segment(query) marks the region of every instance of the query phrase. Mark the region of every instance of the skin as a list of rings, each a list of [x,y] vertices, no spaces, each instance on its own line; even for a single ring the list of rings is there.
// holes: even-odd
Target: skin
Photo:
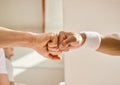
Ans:
[[[10,85],[7,74],[0,74],[0,85]]]
[[[116,34],[110,34],[102,36],[102,39],[100,47],[97,49],[97,51],[111,55],[120,56],[120,33]]]
[[[84,43],[86,39],[86,37],[84,33],[79,33],[65,32],[61,31],[59,35],[59,46],[60,50],[65,51],[69,51],[71,49],[77,48],[81,47]],[[120,33],[117,33],[115,34],[101,35],[101,42],[100,47],[96,50],[99,52],[100,52],[111,55],[120,56]]]
[[[14,55],[14,49],[11,47],[6,47],[8,48],[4,48],[5,57],[8,59],[11,59]]]
[[[0,28],[0,46],[1,48],[8,47],[26,47],[31,48],[35,50],[42,55],[47,58],[54,60],[59,60],[62,58],[59,56],[62,51],[70,51],[68,50],[73,49],[81,47],[84,43],[86,39],[86,37],[84,33],[80,33],[64,32],[60,32],[59,35],[52,33],[37,34],[37,33],[26,32],[16,31],[8,29],[1,27]],[[120,55],[120,34],[111,34],[109,35],[105,35],[101,37],[102,39],[100,47],[96,50],[99,52],[100,52],[112,55]],[[9,81],[8,80],[7,75],[2,74],[2,76],[0,73],[0,85],[9,85]],[[4,36],[8,35],[7,36],[7,37]]]
[[[62,52],[60,51],[59,51],[58,47],[58,43],[56,39],[58,39],[58,35],[54,33],[45,33],[41,34],[43,33],[39,34],[30,32],[25,32],[12,30],[2,27],[0,27],[0,48],[11,47],[24,47],[31,48],[35,50],[40,54],[45,57],[53,60],[60,60],[61,58],[62,57],[58,55]],[[7,74],[0,74],[0,85],[10,85]],[[55,50],[56,48],[56,51],[50,50],[53,49]],[[49,50],[48,48],[49,45]]]
[[[39,34],[30,32],[26,32],[11,30],[6,28],[0,27],[0,48],[11,47],[24,47],[31,48],[35,50],[40,54],[45,57],[53,60],[59,60],[61,57],[58,55],[61,53],[58,48],[58,43],[56,39],[58,39],[58,35],[54,33],[41,33]],[[49,49],[48,48],[49,45],[49,48],[57,50],[55,52]]]
[[[62,51],[66,51],[66,52],[72,49],[75,49],[81,47],[85,41],[86,37],[85,38],[85,34],[80,34],[76,33],[68,32],[61,31],[59,34],[59,49]]]
[[[11,82],[10,81],[10,85],[27,85],[25,84],[17,83]]]
[[[4,48],[5,56],[7,59],[11,60],[11,59],[14,55],[14,49],[11,47],[6,47],[8,48]],[[9,81],[10,85],[25,85],[27,84],[16,83],[13,81]]]

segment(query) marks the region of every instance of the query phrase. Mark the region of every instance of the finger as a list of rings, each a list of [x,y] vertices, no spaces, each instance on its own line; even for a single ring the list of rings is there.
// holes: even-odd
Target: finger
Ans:
[[[48,47],[48,51],[59,51],[58,47]]]
[[[58,35],[57,34],[53,34],[51,37],[51,41],[48,43],[48,47],[58,47]]]
[[[64,46],[67,46],[71,44],[71,43],[76,41],[76,38],[72,36],[69,37],[62,42],[63,47]]]
[[[70,43],[75,42],[75,39],[72,37],[68,37],[67,39],[63,40],[64,41],[60,44],[59,49],[63,49],[67,48],[72,44]]]
[[[77,46],[72,46],[72,45],[68,48],[70,49],[74,49],[79,47]]]
[[[62,45],[63,41],[67,38],[67,32],[61,31],[59,34],[59,49],[62,50],[66,47]]]
[[[50,54],[55,55],[59,55],[63,52],[61,51],[56,51],[58,52],[53,51],[49,51]]]
[[[49,58],[53,60],[61,60],[63,58],[59,55],[55,55],[49,54]]]
[[[61,44],[61,43],[65,38],[66,40],[66,36],[64,31],[61,31],[59,34],[59,44]]]
[[[42,51],[38,48],[36,49],[38,53],[40,53],[43,57],[54,60],[60,60],[62,57],[58,55],[54,55],[49,53],[46,47],[45,46],[42,50]]]
[[[64,52],[67,52],[71,49],[69,48],[61,48],[63,49],[59,49]]]
[[[57,44],[52,42],[49,42],[48,45],[49,48],[52,48],[57,47]]]
[[[72,45],[70,46],[75,47],[79,47],[81,45],[81,41],[77,41],[70,44]]]
[[[81,44],[82,39],[80,35],[76,33],[74,33],[74,34],[69,32],[67,35],[67,39],[64,40],[61,45],[65,46],[63,47],[68,47],[69,45],[76,46],[76,47]]]

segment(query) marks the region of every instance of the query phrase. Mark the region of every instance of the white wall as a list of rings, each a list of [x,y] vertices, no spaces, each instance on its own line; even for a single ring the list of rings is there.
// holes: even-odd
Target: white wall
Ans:
[[[75,32],[86,31],[96,31],[104,34],[109,33],[120,32],[120,0],[64,0],[64,30],[69,31]],[[71,52],[65,54],[65,77],[66,85],[120,85],[120,57],[106,55],[101,53],[94,52],[86,49],[78,49]]]
[[[45,18],[45,24],[46,24],[45,28],[45,32],[58,32],[62,30],[63,30],[63,0],[46,0],[46,8],[45,13],[46,11]]]
[[[10,28],[18,30],[30,31],[37,32],[41,32],[42,30],[42,22],[43,24],[42,18],[43,14],[42,16],[42,0],[0,0],[0,26],[4,26]]]

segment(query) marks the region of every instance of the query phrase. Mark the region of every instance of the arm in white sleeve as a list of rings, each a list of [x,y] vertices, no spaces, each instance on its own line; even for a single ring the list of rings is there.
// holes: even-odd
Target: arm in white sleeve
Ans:
[[[110,34],[102,35],[96,32],[81,32],[86,36],[83,36],[83,38],[84,42],[82,46],[83,48],[87,48],[98,51],[99,52],[100,52],[111,55],[120,56],[120,33],[116,33]]]

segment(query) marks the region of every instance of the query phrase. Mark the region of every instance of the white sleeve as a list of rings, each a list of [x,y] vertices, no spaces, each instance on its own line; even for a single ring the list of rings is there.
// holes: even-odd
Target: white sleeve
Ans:
[[[12,64],[10,60],[6,58],[6,64],[8,75],[8,77],[10,81],[14,81],[13,72],[13,68]]]
[[[101,35],[99,33],[95,32],[81,32],[84,33],[86,35],[86,39],[83,45],[82,44],[82,48],[87,48],[92,50],[96,50],[100,47],[101,39]]]
[[[0,74],[7,74],[6,66],[6,62],[4,52],[2,48],[0,48]]]

